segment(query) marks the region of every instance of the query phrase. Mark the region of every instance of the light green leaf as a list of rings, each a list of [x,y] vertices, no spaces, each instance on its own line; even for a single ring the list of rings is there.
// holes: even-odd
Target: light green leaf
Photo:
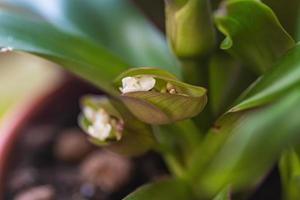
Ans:
[[[174,179],[165,179],[167,180],[163,180],[143,186],[138,189],[123,199],[124,200],[144,200],[148,199],[159,200],[167,200],[171,199],[186,200],[190,200],[194,199],[192,195],[187,186],[182,181]]]
[[[259,1],[247,0],[229,0],[225,2],[225,7],[221,7],[217,13],[215,19],[218,28],[226,37],[221,46],[222,49],[227,50],[249,66],[253,70],[260,74],[270,68],[277,59],[289,49],[295,45],[293,40],[280,24],[272,10],[264,4]]]

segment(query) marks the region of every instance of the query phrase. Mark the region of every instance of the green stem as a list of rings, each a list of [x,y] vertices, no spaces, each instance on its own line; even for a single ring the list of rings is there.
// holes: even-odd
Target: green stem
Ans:
[[[209,82],[209,57],[205,58],[184,59],[180,59],[182,65],[183,77],[184,81],[190,84],[197,85],[207,88],[208,88]],[[199,128],[200,128],[202,132],[206,132],[209,128],[210,127],[213,120],[213,115],[209,105],[207,105],[206,106],[204,110],[203,110],[201,114],[197,116],[194,120]],[[209,104],[209,100],[208,103]]]
[[[171,173],[178,177],[182,177],[184,173],[186,164],[190,156],[201,140],[202,136],[199,130],[191,120],[187,120],[170,125],[158,126],[154,126],[153,129],[154,133],[159,145],[156,149],[158,152],[162,154],[165,161]]]
[[[190,84],[195,85],[206,87],[208,86],[208,59],[180,59],[182,66],[183,77],[184,81]]]

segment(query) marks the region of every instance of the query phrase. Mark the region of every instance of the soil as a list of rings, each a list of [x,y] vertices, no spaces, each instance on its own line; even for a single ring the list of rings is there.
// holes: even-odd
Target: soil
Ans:
[[[7,177],[5,199],[30,200],[40,199],[75,200],[81,200],[85,199],[94,200],[114,200],[121,199],[139,186],[143,184],[166,175],[167,170],[159,156],[154,153],[149,153],[141,157],[131,159],[107,152],[86,142],[86,140],[82,140],[82,145],[78,141],[66,148],[58,150],[60,143],[67,139],[71,140],[77,137],[81,137],[85,138],[84,134],[73,127],[61,129],[50,125],[38,125],[25,130],[23,135],[19,140],[15,148],[13,165]],[[95,177],[100,181],[100,185],[95,181],[89,179],[89,177]],[[74,159],[73,153],[80,156]],[[40,198],[41,194],[47,197]],[[31,194],[30,198],[25,196]],[[65,133],[69,134],[68,139]],[[69,151],[74,147],[74,151]],[[82,147],[76,149],[79,145]]]
[[[168,176],[168,172],[160,156],[153,152],[150,152],[145,155],[134,158],[123,157],[106,151],[89,143],[87,139],[87,135],[80,130],[77,126],[77,118],[79,111],[79,99],[83,94],[96,93],[102,93],[88,85],[84,85],[81,81],[75,80],[70,80],[61,90],[57,92],[56,98],[51,103],[34,114],[34,120],[29,124],[22,128],[20,136],[15,142],[14,151],[11,153],[10,162],[8,162],[8,172],[4,182],[5,187],[4,200],[120,200],[140,186],[151,181]]]

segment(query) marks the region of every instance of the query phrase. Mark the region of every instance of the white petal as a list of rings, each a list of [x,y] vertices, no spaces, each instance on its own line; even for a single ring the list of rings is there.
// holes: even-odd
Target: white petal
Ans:
[[[138,80],[136,78],[132,77],[126,77],[122,79],[122,85],[121,92],[124,93],[133,92],[138,91],[139,87]]]
[[[95,129],[93,126],[89,126],[87,131],[89,135],[96,138],[97,136]]]
[[[85,106],[83,109],[83,113],[86,118],[90,121],[91,121],[91,122],[95,120],[95,112],[91,107]]]
[[[121,92],[124,93],[142,91],[148,91],[152,89],[155,85],[156,82],[154,78],[150,76],[142,76],[138,77],[126,77],[122,79],[122,88],[120,88]]]
[[[96,124],[92,126],[89,126],[88,129],[88,133],[89,135],[102,141],[105,141],[110,135],[110,131],[111,133],[112,128],[110,124]]]
[[[141,87],[142,91],[148,91],[154,88],[156,81],[153,77],[149,76],[143,76],[139,78],[139,83]]]
[[[106,124],[104,123],[109,123],[110,117],[108,113],[103,109],[99,109],[95,114],[95,118],[94,121],[96,123],[100,123],[98,122],[103,123]]]

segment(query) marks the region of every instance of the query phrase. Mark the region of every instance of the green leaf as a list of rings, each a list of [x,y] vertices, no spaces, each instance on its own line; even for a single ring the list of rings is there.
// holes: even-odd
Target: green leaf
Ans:
[[[61,65],[72,72],[90,81],[108,92],[113,92],[113,88],[110,83],[118,75],[128,67],[128,64],[127,64],[101,47],[86,40],[60,31],[45,22],[21,16],[14,15],[2,12],[0,14],[0,46],[5,47],[11,47],[17,51],[23,51],[37,55],[55,62]]]
[[[77,0],[52,0],[48,2],[32,0],[8,0],[7,3],[17,6],[25,7],[38,14],[51,23],[61,29],[73,33],[82,37],[86,37],[96,43],[102,45],[120,57],[125,61],[132,66],[159,66],[179,76],[179,68],[176,59],[171,53],[163,36],[128,0],[91,0],[87,1]]]
[[[181,82],[169,74],[162,70],[151,68],[140,68],[138,69],[132,69],[121,74],[115,81],[117,89],[122,86],[122,79],[126,77],[151,76],[156,82],[154,88],[150,91],[139,91],[124,93],[120,95],[120,98],[131,112],[139,119],[144,122],[151,124],[165,124],[190,118],[195,116],[201,112],[205,106],[207,101],[206,91],[204,88],[191,85]],[[170,93],[172,89],[176,93]]]
[[[260,74],[270,68],[275,61],[289,49],[294,46],[294,42],[287,32],[283,29],[275,15],[271,9],[259,1],[249,0],[229,0],[225,2],[225,7],[221,7],[217,13],[215,19],[218,28],[226,37],[221,46],[222,49],[227,50],[246,64],[257,73]]]
[[[123,199],[124,200],[145,200],[149,199],[158,200],[178,199],[183,200],[190,200],[194,199],[191,194],[188,187],[182,181],[174,179],[165,179],[167,180],[163,180],[143,186],[138,189]]]
[[[281,176],[281,180],[284,194],[282,199],[289,200],[296,200],[300,198],[300,190],[299,192],[300,184],[300,159],[298,154],[291,148],[283,152],[283,153],[279,163],[280,172]]]
[[[195,184],[198,189],[203,193],[212,195],[230,183],[234,191],[242,189],[246,187],[253,186],[258,183],[272,166],[283,150],[289,146],[299,142],[300,136],[298,131],[300,127],[300,108],[299,104],[300,100],[300,89],[298,87],[275,104],[254,113],[240,120],[234,127],[233,132],[223,145],[218,154],[214,157],[210,163],[202,173]]]
[[[286,55],[282,57],[278,63],[266,74],[257,80],[239,99],[235,105],[229,112],[235,112],[264,105],[271,102],[275,100],[281,96],[289,93],[292,88],[298,86],[300,82],[300,46],[298,43],[294,48],[289,51]]]

